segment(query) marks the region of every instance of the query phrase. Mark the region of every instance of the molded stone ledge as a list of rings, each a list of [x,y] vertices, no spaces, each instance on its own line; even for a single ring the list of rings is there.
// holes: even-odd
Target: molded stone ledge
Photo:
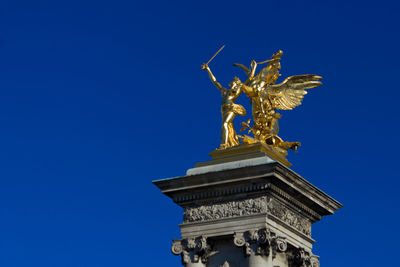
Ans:
[[[225,170],[229,170],[233,169],[242,168],[250,166],[256,166],[258,165],[271,163],[276,161],[266,156],[262,156],[264,157],[259,157],[251,159],[240,160],[222,163],[218,164],[202,166],[197,167],[193,168],[187,170],[186,175],[196,175],[203,174],[211,172],[216,172]]]
[[[301,203],[305,207],[320,217],[326,215],[330,215],[342,206],[341,204],[308,182],[299,175],[278,162],[258,165],[201,174],[185,176],[155,181],[153,183],[161,189],[163,193],[171,198],[179,205],[184,206],[188,203],[212,197],[240,194],[264,189],[263,185],[270,184],[271,188],[274,186],[276,192],[280,192],[293,202]]]

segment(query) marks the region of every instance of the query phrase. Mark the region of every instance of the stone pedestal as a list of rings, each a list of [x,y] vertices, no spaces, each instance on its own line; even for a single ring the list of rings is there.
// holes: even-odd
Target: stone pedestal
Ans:
[[[180,226],[182,238],[174,241],[172,247],[173,254],[182,256],[182,265],[188,267],[256,267],[267,266],[274,267],[319,266],[318,256],[312,254],[312,245],[314,241],[311,236],[311,227],[313,223],[320,220],[322,216],[333,214],[342,205],[311,184],[287,167],[276,161],[265,152],[260,150],[254,151],[249,151],[238,157],[234,157],[226,154],[216,153],[216,158],[209,162],[197,164],[195,168],[188,170],[185,176],[168,179],[153,181],[156,186],[160,188],[163,193],[184,209],[183,222]]]

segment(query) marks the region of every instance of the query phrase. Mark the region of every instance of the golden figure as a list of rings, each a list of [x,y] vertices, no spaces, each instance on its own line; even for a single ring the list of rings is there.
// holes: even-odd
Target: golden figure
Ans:
[[[281,50],[274,54],[271,59],[258,63],[252,59],[249,69],[241,64],[233,64],[244,70],[247,75],[246,81],[242,83],[236,76],[230,84],[230,89],[224,88],[216,79],[212,73],[208,65],[213,58],[225,47],[223,46],[208,62],[202,65],[202,69],[207,71],[211,80],[217,88],[221,91],[222,97],[221,111],[223,124],[221,132],[221,144],[220,149],[223,149],[239,145],[239,138],[245,143],[250,144],[259,143],[271,150],[273,155],[279,155],[279,158],[289,164],[285,159],[288,149],[296,150],[300,146],[300,142],[285,142],[278,136],[279,130],[279,120],[282,115],[275,110],[290,110],[300,105],[307,90],[321,85],[321,81],[322,77],[312,74],[302,75],[297,75],[286,78],[282,83],[276,84],[277,80],[281,75],[279,71],[281,70],[280,60],[283,54]],[[233,120],[237,114],[244,116],[247,112],[241,105],[235,104],[236,100],[243,91],[251,99],[253,126],[250,125],[251,119],[241,123],[243,127],[241,130],[248,129],[249,133],[253,133],[254,137],[246,135],[237,135],[234,127]],[[266,67],[262,69],[256,75],[256,68],[264,63],[268,63]]]
[[[208,72],[210,78],[214,85],[220,90],[222,97],[221,111],[222,119],[221,142],[220,149],[223,149],[234,146],[239,145],[239,141],[234,127],[233,121],[234,117],[238,114],[242,116],[246,115],[246,111],[243,106],[234,103],[239,96],[242,92],[242,84],[239,78],[235,77],[233,81],[229,85],[230,89],[225,88],[218,82],[213,74],[210,69],[207,62],[200,67]]]
[[[242,123],[243,129],[249,128],[249,132],[253,132],[254,138],[247,136],[242,137],[243,141],[247,143],[261,142],[273,146],[277,152],[283,156],[287,156],[287,149],[291,149],[296,150],[300,143],[298,142],[285,142],[278,136],[279,128],[278,120],[281,118],[281,114],[277,113],[274,109],[289,110],[300,105],[304,96],[308,92],[304,91],[318,86],[322,84],[319,80],[323,78],[316,75],[297,75],[286,78],[281,84],[275,84],[277,80],[281,75],[279,71],[281,67],[280,60],[283,53],[280,49],[271,59],[257,64],[259,65],[268,62],[268,65],[264,68],[254,77],[256,63],[253,61],[251,65],[252,69],[251,71],[241,64],[233,64],[244,70],[249,77],[244,84],[243,90],[247,96],[251,98],[252,102],[252,116],[254,122],[252,128],[249,121],[246,123]]]

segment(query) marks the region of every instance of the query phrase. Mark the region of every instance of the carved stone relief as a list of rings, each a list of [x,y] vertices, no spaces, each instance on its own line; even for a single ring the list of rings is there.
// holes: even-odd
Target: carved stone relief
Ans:
[[[277,236],[275,233],[266,228],[262,229],[254,230],[243,232],[236,232],[234,235],[234,244],[239,247],[243,247],[246,256],[249,256],[253,254],[258,255],[263,255],[268,256],[272,251],[272,258],[274,258],[278,252],[285,252],[287,248],[287,244],[284,237]]]
[[[311,236],[311,222],[308,220],[299,216],[299,215],[293,212],[275,200],[274,199],[270,199],[268,203],[268,212],[276,217],[280,219],[294,228],[298,230],[304,234],[308,236]]]
[[[311,257],[311,267],[320,267],[319,258],[319,256],[313,255]]]
[[[289,263],[289,267],[319,267],[319,257],[317,256],[312,254],[311,251],[307,251],[303,248],[292,248],[287,254]]]
[[[183,219],[185,223],[190,222],[198,222],[222,219],[223,218],[229,218],[264,213],[268,213],[274,216],[306,235],[311,237],[311,222],[308,220],[293,212],[277,201],[273,199],[268,199],[266,195],[261,197],[257,197],[240,200],[234,200],[220,203],[206,204],[199,206],[186,207],[184,210],[184,217]]]
[[[211,252],[211,246],[208,241],[206,237],[201,236],[196,238],[190,238],[179,240],[174,240],[171,250],[174,255],[182,255],[182,265],[186,264],[190,262],[198,262],[201,260],[202,264],[207,262]]]
[[[267,196],[262,197],[254,198],[236,201],[231,201],[222,203],[210,204],[195,207],[191,207],[185,208],[184,213],[184,222],[193,222],[213,220],[224,218],[234,217],[254,214],[263,213],[267,212]]]

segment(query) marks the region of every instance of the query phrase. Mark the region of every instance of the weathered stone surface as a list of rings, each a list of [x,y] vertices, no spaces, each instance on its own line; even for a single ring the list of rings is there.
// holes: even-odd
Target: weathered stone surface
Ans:
[[[228,201],[220,203],[198,205],[184,208],[184,215],[183,222],[196,222],[209,221],[227,218],[264,213],[269,214],[274,216],[308,236],[311,236],[311,221],[292,211],[275,200],[266,196],[260,196],[262,197],[249,198],[245,199]]]
[[[188,267],[259,267],[263,266],[298,267],[319,267],[319,261],[318,256],[312,254],[312,245],[314,241],[311,237],[311,224],[320,220],[323,216],[333,214],[342,205],[312,185],[296,173],[279,163],[267,157],[257,157],[253,155],[247,154],[244,160],[236,159],[231,162],[225,158],[220,158],[214,162],[198,164],[197,168],[190,169],[185,176],[156,181],[152,182],[160,188],[162,192],[183,208],[183,221],[181,227],[182,239],[175,240],[172,247],[172,253],[182,256],[182,264]]]
[[[181,255],[183,264],[194,263],[199,263],[206,264],[210,255],[212,248],[206,237],[202,236],[198,236],[200,237],[195,237],[178,240],[174,240],[171,250],[173,254],[177,255]]]
[[[261,197],[244,199],[240,200],[234,200],[221,203],[198,205],[191,207],[184,207],[184,215],[183,222],[196,222],[214,220],[239,216],[257,214],[262,213],[266,213],[268,210],[268,201],[266,195]]]
[[[218,164],[202,165],[198,167],[187,170],[186,174],[189,175],[197,175],[212,172],[222,171],[224,170],[241,168],[249,166],[253,166],[271,163],[276,161],[268,157],[257,157],[259,158],[254,158],[235,161],[231,162],[227,162]]]
[[[219,171],[199,174],[197,175],[190,175],[154,181],[152,182],[161,189],[164,194],[170,197],[179,205],[183,207],[187,204],[203,200],[208,203],[210,199],[220,198],[225,200],[229,196],[236,197],[241,194],[251,195],[253,192],[271,189],[296,205],[301,205],[305,212],[313,214],[315,221],[319,220],[321,216],[333,214],[342,205],[308,182],[299,175],[276,161],[271,163],[251,165],[242,168],[226,169]]]

